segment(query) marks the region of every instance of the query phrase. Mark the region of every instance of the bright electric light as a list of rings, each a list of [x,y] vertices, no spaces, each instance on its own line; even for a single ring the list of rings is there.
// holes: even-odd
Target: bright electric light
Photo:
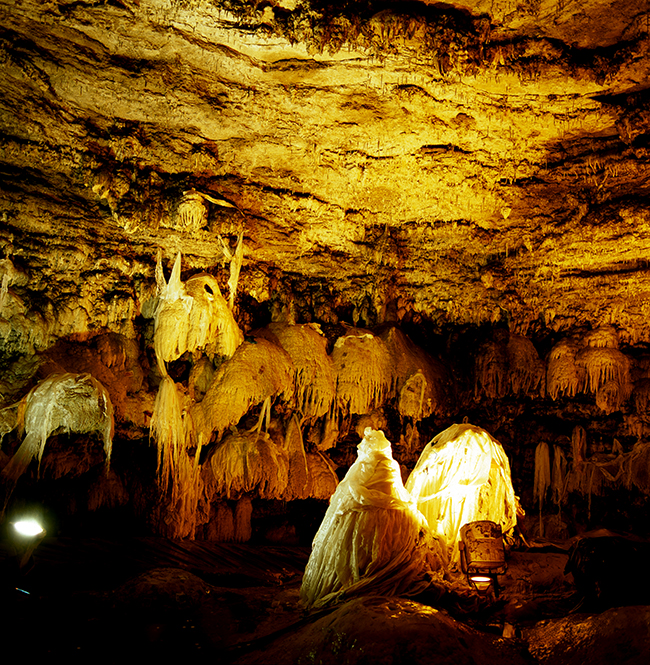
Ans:
[[[490,587],[492,583],[492,579],[487,576],[471,575],[470,578],[471,581],[479,592],[483,592],[487,591]]]
[[[35,519],[23,519],[15,522],[13,525],[15,529],[20,535],[32,537],[37,536],[45,532],[43,528]]]

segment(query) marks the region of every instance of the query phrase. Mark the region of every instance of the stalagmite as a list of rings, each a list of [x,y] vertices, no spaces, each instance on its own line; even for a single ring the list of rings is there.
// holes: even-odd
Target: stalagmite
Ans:
[[[312,550],[304,575],[300,593],[302,602],[308,607],[320,607],[344,597],[369,594],[390,595],[406,595],[416,593],[427,587],[430,574],[443,566],[443,552],[438,543],[431,535],[422,516],[414,506],[402,483],[399,467],[392,457],[390,444],[382,432],[367,428],[358,449],[358,457],[332,496],[328,509],[313,542]]]
[[[460,528],[468,522],[479,520],[490,520],[500,525],[505,536],[509,535],[516,525],[518,506],[511,480],[509,461],[501,445],[484,430],[471,424],[455,424],[439,434],[424,448],[416,465],[406,483],[406,488],[427,520],[431,529],[445,544],[449,550],[451,562],[457,564],[459,560],[458,544]]]
[[[567,483],[567,462],[566,457],[562,449],[558,446],[554,446],[553,461],[553,466],[551,476],[551,484],[552,500],[558,507],[562,505],[566,499]]]
[[[288,482],[283,494],[284,500],[290,500],[294,498],[305,498],[305,492],[309,478],[309,469],[300,424],[296,415],[294,414],[287,425],[284,442],[284,447],[286,452],[289,468]]]
[[[542,513],[544,501],[548,490],[551,484],[551,475],[549,445],[545,442],[540,442],[536,448],[535,453],[535,461],[533,499],[538,502],[539,508],[539,534],[543,536],[543,528]]]

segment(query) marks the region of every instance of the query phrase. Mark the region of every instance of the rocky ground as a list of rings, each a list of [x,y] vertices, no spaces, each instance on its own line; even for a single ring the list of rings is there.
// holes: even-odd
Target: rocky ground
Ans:
[[[298,593],[308,548],[171,542],[163,539],[114,540],[46,539],[35,552],[33,566],[18,582],[28,594],[6,589],[5,607],[12,608],[4,622],[5,634],[24,639],[25,648],[32,657],[55,656],[74,662],[134,662],[143,658],[181,658],[197,662],[253,664],[370,663],[484,663],[562,665],[588,662],[639,665],[648,661],[649,605],[620,606],[586,605],[570,575],[564,575],[570,543],[533,543],[531,547],[511,552],[499,597],[483,597],[470,590],[458,575],[415,598],[359,597],[308,614],[300,605]],[[4,566],[10,562],[6,540],[2,552]]]

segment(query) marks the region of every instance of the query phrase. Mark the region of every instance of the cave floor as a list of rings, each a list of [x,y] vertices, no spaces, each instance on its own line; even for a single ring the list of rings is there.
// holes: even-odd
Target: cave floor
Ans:
[[[74,661],[119,662],[160,656],[190,658],[194,662],[229,663],[266,662],[263,654],[274,645],[308,640],[304,628],[327,620],[336,607],[308,613],[298,604],[299,587],[310,549],[304,547],[176,541],[159,538],[130,538],[119,541],[96,538],[46,538],[36,549],[30,562],[21,572],[9,541],[0,541],[0,560],[3,570],[3,606],[10,609],[2,631],[23,644],[30,657],[58,655]],[[507,573],[502,578],[499,599],[478,597],[460,577],[452,579],[442,594],[436,589],[408,601],[410,609],[435,607],[453,620],[497,642],[515,645],[518,656],[505,655],[502,662],[560,663],[525,639],[536,627],[572,614],[580,601],[570,576],[563,574],[568,555],[566,544],[539,544],[509,554]],[[285,662],[331,662],[323,657],[290,655],[285,647]],[[396,603],[386,603],[383,619],[396,615]],[[340,654],[336,662],[357,663],[369,661]],[[396,662],[387,656],[382,662]],[[427,658],[411,662],[430,662]]]

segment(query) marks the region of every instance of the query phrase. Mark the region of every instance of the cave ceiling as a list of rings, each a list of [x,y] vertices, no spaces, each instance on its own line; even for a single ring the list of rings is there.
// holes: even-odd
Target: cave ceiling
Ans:
[[[241,326],[252,325],[243,312],[260,308],[276,319],[333,323],[346,316],[357,324],[426,320],[437,326],[507,323],[516,333],[532,334],[613,323],[627,342],[650,341],[650,244],[649,151],[650,123],[648,2],[636,0],[469,0],[462,2],[375,2],[152,0],[0,0],[0,231],[4,341],[19,350],[45,348],[61,337],[82,337],[107,329],[130,335],[154,294],[157,253],[168,275],[177,252],[182,252],[183,276],[209,271],[226,287],[229,260],[242,233],[244,253],[237,295]]]

